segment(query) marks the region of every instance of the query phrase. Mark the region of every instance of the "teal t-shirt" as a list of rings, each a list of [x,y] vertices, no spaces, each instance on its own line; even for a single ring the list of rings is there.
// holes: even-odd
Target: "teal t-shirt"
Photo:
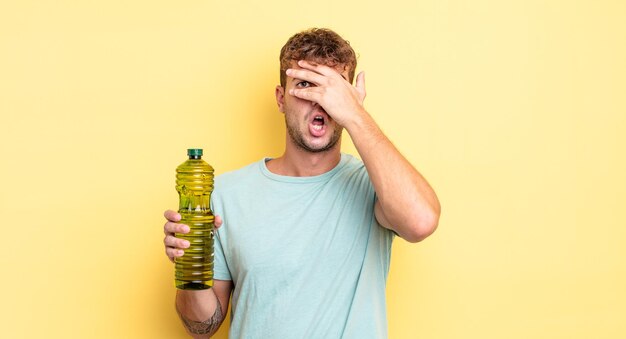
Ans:
[[[277,175],[267,169],[265,159],[216,178],[212,202],[214,212],[222,216],[224,221],[216,236],[214,278],[220,280],[232,280],[234,284],[232,299],[230,338],[327,338],[387,338],[385,288],[390,260],[393,233],[379,225],[374,216],[375,192],[363,163],[350,155],[342,154],[340,162],[334,169],[321,175],[309,177],[293,177]]]

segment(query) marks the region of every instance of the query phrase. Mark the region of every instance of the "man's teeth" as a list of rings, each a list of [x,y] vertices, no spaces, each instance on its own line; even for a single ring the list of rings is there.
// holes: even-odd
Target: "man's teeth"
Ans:
[[[319,130],[317,131],[321,130],[323,126],[321,125],[313,125],[312,127],[314,128],[312,129]]]

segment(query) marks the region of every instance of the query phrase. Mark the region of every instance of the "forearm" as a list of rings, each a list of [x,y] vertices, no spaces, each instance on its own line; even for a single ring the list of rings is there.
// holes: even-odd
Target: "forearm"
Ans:
[[[191,291],[177,290],[176,301],[176,309],[188,333],[195,338],[208,338],[216,332],[224,318],[225,311],[221,307],[217,297],[212,289],[206,289],[208,290]]]
[[[406,240],[414,242],[419,241],[431,234],[437,226],[440,210],[440,206],[436,194],[421,174],[408,162],[383,133],[375,122],[367,112],[363,110],[351,123],[347,129],[359,154],[365,165],[378,197],[379,206],[382,211],[377,212],[377,218],[382,213],[384,221],[388,224],[384,226],[392,229]]]

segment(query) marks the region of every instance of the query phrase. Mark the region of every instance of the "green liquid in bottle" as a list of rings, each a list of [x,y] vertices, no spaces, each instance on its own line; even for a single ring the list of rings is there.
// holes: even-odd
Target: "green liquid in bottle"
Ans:
[[[175,259],[175,285],[178,289],[189,290],[199,290],[211,288],[213,284],[213,239],[214,217],[210,208],[210,199],[213,188],[213,168],[201,158],[203,149],[188,149],[189,159],[176,168],[176,188],[179,194],[179,208],[178,212],[182,218],[180,222],[189,226],[190,232],[186,234],[176,233],[175,237],[188,240],[190,244],[183,256]]]

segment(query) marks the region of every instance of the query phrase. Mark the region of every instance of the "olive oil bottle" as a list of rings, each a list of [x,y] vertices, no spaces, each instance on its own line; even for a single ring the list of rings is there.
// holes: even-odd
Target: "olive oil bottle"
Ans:
[[[213,284],[213,241],[214,217],[210,208],[210,199],[213,188],[213,175],[214,169],[202,159],[203,149],[188,149],[187,154],[189,159],[176,168],[176,189],[179,194],[179,208],[178,212],[182,218],[180,223],[188,225],[190,229],[189,233],[185,234],[176,233],[175,237],[188,240],[190,245],[184,252],[183,256],[175,259],[175,285],[178,289],[189,290],[199,290],[211,288]]]

